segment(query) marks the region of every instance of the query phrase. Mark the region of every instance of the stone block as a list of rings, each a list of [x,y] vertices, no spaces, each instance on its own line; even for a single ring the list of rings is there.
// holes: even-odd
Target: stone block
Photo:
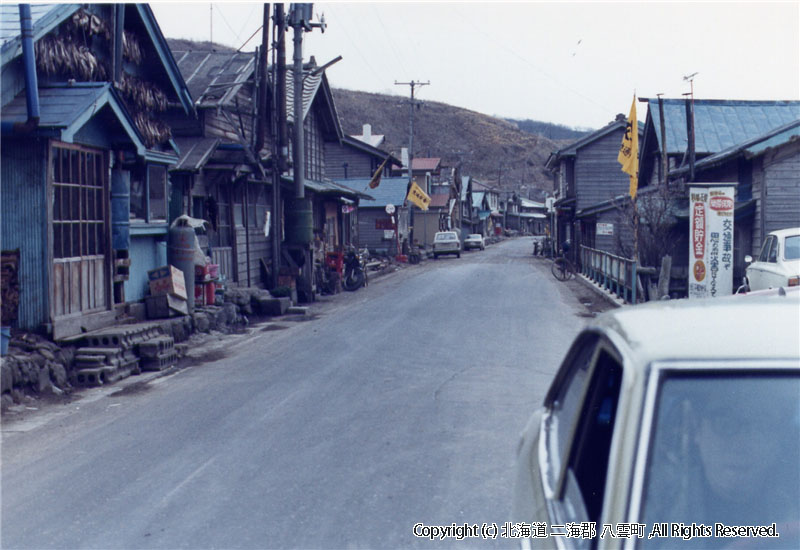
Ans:
[[[256,313],[260,315],[271,316],[279,316],[285,314],[290,306],[290,299],[287,297],[278,298],[266,297],[258,297],[256,303]]]

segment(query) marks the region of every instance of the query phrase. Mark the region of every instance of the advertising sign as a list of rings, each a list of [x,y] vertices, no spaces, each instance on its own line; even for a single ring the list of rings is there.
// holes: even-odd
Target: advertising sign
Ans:
[[[614,234],[613,228],[614,228],[613,223],[596,223],[596,235],[603,235],[610,236]]]
[[[690,187],[689,220],[690,224],[689,243],[689,277],[688,294],[690,298],[716,297],[730,295],[733,287],[734,184],[694,184]]]

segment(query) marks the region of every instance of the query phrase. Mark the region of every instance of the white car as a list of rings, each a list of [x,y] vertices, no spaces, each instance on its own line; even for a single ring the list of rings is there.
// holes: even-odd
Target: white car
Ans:
[[[745,262],[749,264],[746,270],[746,286],[752,291],[781,287],[800,286],[800,227],[773,231],[767,235],[756,261],[749,255],[745,257]]]
[[[464,246],[465,250],[476,248],[481,250],[485,250],[485,242],[483,236],[480,234],[469,234],[466,238],[464,242]]]
[[[433,246],[433,251],[434,259],[438,259],[439,255],[454,254],[460,258],[461,244],[458,234],[454,231],[445,231],[443,232],[437,232],[434,237]]]
[[[578,335],[555,376],[541,408],[531,418],[520,441],[511,520],[512,532],[523,548],[667,548],[800,548],[800,323],[800,293],[742,298],[731,297],[701,300],[680,300],[625,307],[601,315]],[[752,327],[764,327],[756,337]]]

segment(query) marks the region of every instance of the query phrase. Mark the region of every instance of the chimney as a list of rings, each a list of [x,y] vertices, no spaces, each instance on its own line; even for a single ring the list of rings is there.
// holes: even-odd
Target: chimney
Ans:
[[[408,148],[404,147],[401,150],[401,157],[402,167],[404,170],[408,170],[409,164],[409,159]]]
[[[364,141],[368,143],[371,143],[371,124],[363,124],[362,134],[363,140]]]

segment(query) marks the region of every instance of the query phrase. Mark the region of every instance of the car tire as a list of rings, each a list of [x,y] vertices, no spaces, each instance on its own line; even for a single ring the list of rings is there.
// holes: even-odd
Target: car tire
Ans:
[[[455,254],[457,255],[457,258],[460,258],[460,253]]]
[[[438,260],[438,254],[435,254],[434,252],[434,260]]]

